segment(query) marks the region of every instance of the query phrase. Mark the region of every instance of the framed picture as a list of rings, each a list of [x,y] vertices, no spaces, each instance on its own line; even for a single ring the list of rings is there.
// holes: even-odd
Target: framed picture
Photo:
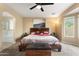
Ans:
[[[33,22],[33,27],[36,28],[45,28],[45,19],[34,19]]]

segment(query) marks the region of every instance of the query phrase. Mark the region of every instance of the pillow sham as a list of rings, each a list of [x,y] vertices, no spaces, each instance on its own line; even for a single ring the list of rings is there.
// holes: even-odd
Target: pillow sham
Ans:
[[[49,34],[49,32],[48,31],[44,31],[44,34]]]
[[[32,32],[31,35],[35,35],[35,32]]]

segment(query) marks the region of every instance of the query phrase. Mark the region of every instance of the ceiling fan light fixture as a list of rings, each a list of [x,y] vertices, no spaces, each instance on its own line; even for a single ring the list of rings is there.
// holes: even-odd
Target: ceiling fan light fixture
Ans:
[[[44,10],[42,6],[47,5],[53,5],[55,3],[34,3],[37,4],[30,8],[30,10],[31,10],[35,8],[40,9],[43,13],[44,11]]]
[[[39,5],[35,8],[40,9],[41,9],[41,6]]]

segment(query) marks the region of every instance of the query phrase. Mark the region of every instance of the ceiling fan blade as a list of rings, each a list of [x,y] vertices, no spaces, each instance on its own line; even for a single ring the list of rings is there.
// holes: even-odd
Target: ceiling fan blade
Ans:
[[[35,8],[37,5],[34,6],[30,8],[31,10]]]
[[[53,5],[55,3],[35,3],[38,5]]]
[[[41,6],[41,11],[44,12],[44,10]]]

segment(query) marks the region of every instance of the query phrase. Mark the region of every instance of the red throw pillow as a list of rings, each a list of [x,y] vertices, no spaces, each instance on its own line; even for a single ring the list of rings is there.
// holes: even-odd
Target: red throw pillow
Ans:
[[[48,36],[50,34],[46,33],[40,33],[40,36]]]
[[[43,34],[45,33],[40,33],[41,36],[45,35]]]

